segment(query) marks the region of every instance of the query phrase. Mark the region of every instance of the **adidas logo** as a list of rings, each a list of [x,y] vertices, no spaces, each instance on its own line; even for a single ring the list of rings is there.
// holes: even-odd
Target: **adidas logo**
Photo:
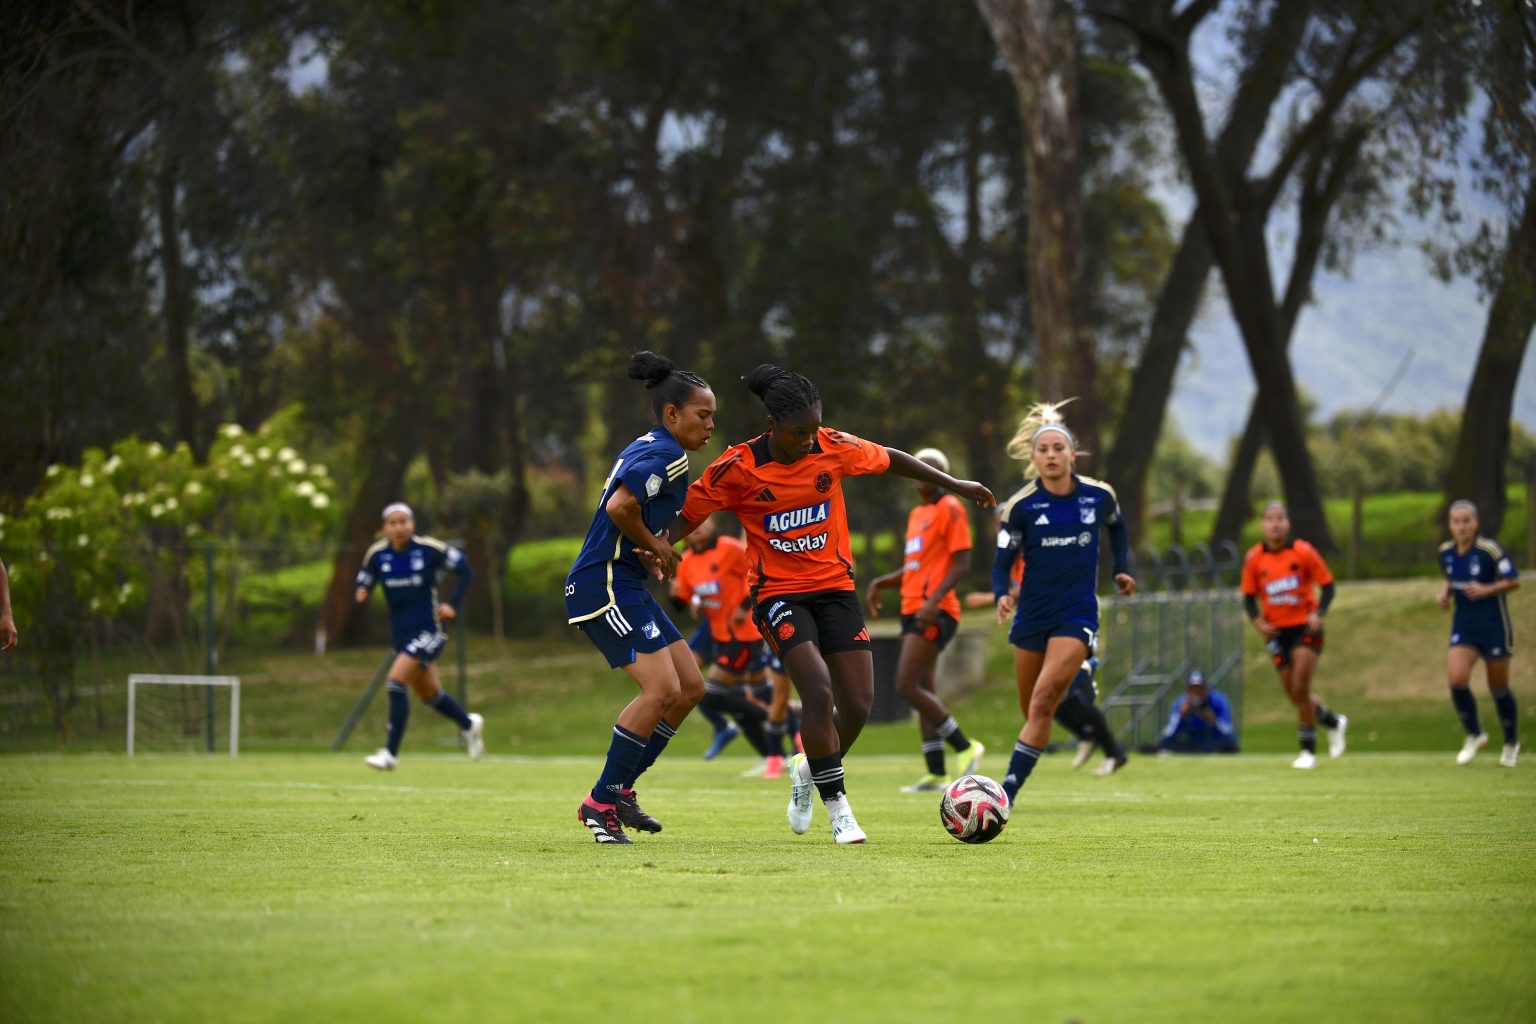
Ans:
[[[1034,525],[1049,525],[1049,517],[1043,513],[1034,521]]]
[[[765,487],[757,496],[757,500],[763,502],[774,502],[777,500],[770,489]]]

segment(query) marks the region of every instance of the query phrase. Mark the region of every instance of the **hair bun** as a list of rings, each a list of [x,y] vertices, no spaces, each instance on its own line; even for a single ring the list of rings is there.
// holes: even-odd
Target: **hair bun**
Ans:
[[[674,364],[667,358],[647,350],[638,352],[633,354],[627,375],[632,379],[644,381],[647,388],[654,388],[669,376],[674,371]]]
[[[782,377],[789,375],[789,372],[775,365],[765,363],[759,365],[742,377],[750,390],[759,397],[763,397],[772,384]]]

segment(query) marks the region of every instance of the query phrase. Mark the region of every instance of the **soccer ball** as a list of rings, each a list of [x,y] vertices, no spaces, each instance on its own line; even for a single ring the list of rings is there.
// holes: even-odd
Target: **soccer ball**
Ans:
[[[1010,803],[1001,785],[990,778],[979,775],[966,775],[955,780],[946,787],[940,802],[940,819],[948,833],[963,842],[971,844],[985,843],[997,837],[1007,823],[1010,812]]]

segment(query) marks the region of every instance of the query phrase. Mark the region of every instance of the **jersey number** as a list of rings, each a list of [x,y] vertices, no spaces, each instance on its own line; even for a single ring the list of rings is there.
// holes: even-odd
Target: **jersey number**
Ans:
[[[616,478],[620,468],[625,460],[621,456],[614,464],[607,478],[605,479],[600,497],[601,502],[609,492],[609,488]]]

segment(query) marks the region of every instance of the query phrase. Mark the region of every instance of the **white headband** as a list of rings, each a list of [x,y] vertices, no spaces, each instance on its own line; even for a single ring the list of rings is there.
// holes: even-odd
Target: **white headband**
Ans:
[[[945,453],[936,448],[926,447],[912,454],[917,460],[928,462],[947,474],[950,468],[949,461]]]
[[[382,512],[381,519],[387,519],[394,512],[402,512],[412,519],[415,519],[412,510],[407,504],[400,502],[393,502],[386,506]]]
[[[1041,426],[1031,435],[1031,446],[1043,434],[1050,431],[1054,431],[1062,433],[1069,443],[1075,445],[1075,439],[1069,430],[1063,424],[1049,423]]]

